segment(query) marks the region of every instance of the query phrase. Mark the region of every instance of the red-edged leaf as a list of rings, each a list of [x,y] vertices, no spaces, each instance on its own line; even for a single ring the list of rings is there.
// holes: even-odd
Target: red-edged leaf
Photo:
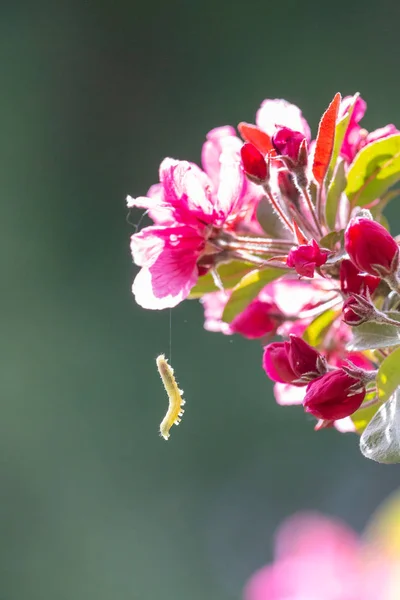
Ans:
[[[238,129],[242,138],[246,141],[254,145],[258,150],[264,154],[266,154],[274,149],[270,137],[264,132],[255,125],[242,122],[238,124]]]
[[[341,100],[341,94],[337,93],[328,108],[323,115],[320,122],[316,143],[313,165],[312,172],[317,183],[321,185],[324,179],[328,169],[333,151],[335,134],[336,121]]]

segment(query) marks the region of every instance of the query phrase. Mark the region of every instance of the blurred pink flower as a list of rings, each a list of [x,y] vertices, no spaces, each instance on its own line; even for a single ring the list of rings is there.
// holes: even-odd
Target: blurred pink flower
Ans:
[[[205,330],[227,334],[239,333],[250,339],[262,337],[267,334],[283,333],[283,328],[286,335],[293,333],[301,335],[305,326],[309,323],[309,319],[304,319],[304,323],[293,321],[283,324],[284,320],[289,317],[297,315],[301,310],[311,308],[325,301],[327,296],[325,280],[315,279],[311,283],[292,278],[278,280],[266,285],[248,307],[229,324],[222,321],[222,315],[226,304],[232,292],[218,291],[206,294],[199,300],[204,307]],[[293,302],[293,293],[295,293],[296,302]]]
[[[398,595],[392,595],[394,569],[399,569],[399,563],[382,555],[381,549],[363,541],[346,525],[335,519],[312,513],[302,513],[294,516],[286,520],[279,529],[276,537],[274,562],[262,568],[252,575],[244,590],[244,600],[394,600]]]
[[[279,316],[279,310],[270,297],[266,294],[261,294],[250,303],[243,312],[236,316],[231,323],[225,323],[222,319],[222,315],[226,304],[230,296],[229,292],[218,291],[204,295],[200,300],[204,308],[205,323],[204,326],[208,331],[221,332],[227,335],[236,333],[240,334],[249,339],[255,339],[263,337],[269,334],[274,335],[280,321]]]

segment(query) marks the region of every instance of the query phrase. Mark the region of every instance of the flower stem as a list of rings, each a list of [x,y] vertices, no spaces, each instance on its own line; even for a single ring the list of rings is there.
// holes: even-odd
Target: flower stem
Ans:
[[[288,218],[273,196],[271,192],[268,184],[264,184],[263,188],[271,204],[282,220],[291,232],[293,233],[294,229]]]
[[[313,204],[308,190],[307,187],[303,187],[302,186],[301,191],[306,202],[314,222],[317,231],[321,239],[323,236],[323,232],[320,224]]]

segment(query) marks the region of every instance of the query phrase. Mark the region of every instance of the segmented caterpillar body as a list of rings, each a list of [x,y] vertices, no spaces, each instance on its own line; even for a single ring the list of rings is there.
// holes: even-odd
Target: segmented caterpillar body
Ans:
[[[182,397],[183,390],[180,390],[174,376],[174,370],[169,364],[164,355],[159,355],[156,360],[157,367],[169,399],[169,406],[166,414],[160,425],[160,435],[167,441],[170,435],[169,432],[173,424],[178,425],[184,412],[182,407],[185,403]]]

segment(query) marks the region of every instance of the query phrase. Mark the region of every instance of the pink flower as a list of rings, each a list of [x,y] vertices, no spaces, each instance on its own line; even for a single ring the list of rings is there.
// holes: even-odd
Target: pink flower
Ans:
[[[309,144],[311,137],[311,132],[308,124],[302,115],[301,111],[296,105],[292,104],[285,100],[281,99],[267,99],[262,102],[260,109],[257,111],[256,122],[259,128],[266,132],[271,138],[275,132],[277,127],[287,127],[302,134]]]
[[[247,584],[244,593],[244,600],[359,600],[359,593],[362,581],[361,545],[354,532],[338,521],[310,513],[303,513],[287,519],[278,531],[275,548],[275,559],[274,563],[259,570],[251,578]]]
[[[394,274],[397,270],[399,261],[399,249],[397,243],[387,230],[380,224],[368,218],[356,217],[351,220],[345,232],[345,248],[350,258],[357,268],[371,275],[382,277],[387,277]]]
[[[220,178],[221,166],[222,168],[221,159],[222,155],[231,154],[238,154],[240,150],[242,142],[236,135],[235,129],[230,126],[223,126],[212,129],[207,135],[205,143],[203,144],[201,158],[202,168],[211,180],[214,187],[218,188]]]
[[[230,126],[223,126],[215,128],[208,133],[206,141],[203,145],[202,152],[202,166],[204,171],[210,179],[215,190],[219,187],[221,178],[225,178],[228,193],[230,193],[229,186],[230,182],[224,173],[226,169],[227,163],[233,162],[241,173],[241,158],[240,153],[242,145],[242,141],[237,137],[234,129]],[[262,234],[263,232],[256,218],[256,211],[258,203],[263,196],[263,190],[257,185],[246,178],[242,176],[242,189],[234,212],[230,217],[227,226],[236,230],[258,234]]]
[[[346,355],[340,358],[337,358],[337,360],[331,359],[331,364],[338,367],[344,366],[348,366],[349,361],[350,362],[357,367],[366,370],[373,370],[374,368],[373,364],[368,359],[362,352],[349,352],[351,353],[346,353]]]
[[[276,382],[273,389],[274,393],[275,399],[278,405],[283,406],[301,405],[303,402],[306,393],[306,389],[303,385],[302,387],[280,382]]]
[[[133,290],[137,303],[145,308],[154,309],[161,309],[174,306],[187,297],[197,280],[199,273],[197,262],[205,254],[213,254],[218,251],[213,244],[213,239],[223,227],[227,227],[235,218],[236,211],[241,209],[245,179],[240,167],[238,155],[227,150],[226,154],[221,153],[218,186],[214,185],[208,176],[195,165],[184,161],[165,159],[160,167],[160,185],[152,189],[152,197],[134,199],[128,197],[128,207],[148,208],[159,224],[145,228],[131,238],[132,255],[135,263],[142,267],[133,284]]]
[[[326,284],[325,280],[317,279],[307,282],[295,278],[285,278],[274,281],[262,289],[255,300],[230,324],[222,322],[222,315],[226,304],[230,296],[230,292],[218,291],[205,294],[200,301],[204,308],[205,322],[204,326],[207,330],[226,334],[239,333],[249,338],[261,337],[266,334],[275,333],[275,329],[269,332],[269,324],[267,320],[264,327],[260,329],[254,326],[259,320],[263,321],[266,315],[273,320],[275,325],[278,329],[279,334],[287,336],[291,333],[302,333],[310,320],[294,321],[292,320],[284,325],[285,318],[295,316],[301,311],[317,306],[326,300],[327,293],[325,289]],[[253,321],[255,308],[258,315]],[[296,302],[293,302],[293,294],[296,298]],[[256,336],[257,330],[260,334],[263,329],[262,334]]]
[[[337,519],[310,512],[298,513],[285,520],[278,530],[275,538],[274,561],[255,572],[246,584],[244,591],[244,600],[391,600],[399,598],[399,556],[395,515],[398,510],[398,500],[391,499],[380,509],[367,526],[367,537],[360,537],[349,527]]]
[[[311,413],[319,419],[330,420],[337,420],[351,415],[360,407],[364,399],[367,390],[361,380],[351,376],[342,369],[337,369],[326,374],[321,377],[310,382],[304,399],[304,407],[305,411]]]
[[[327,260],[330,253],[328,250],[321,249],[315,240],[311,240],[308,244],[303,244],[290,250],[286,261],[288,266],[294,268],[299,275],[312,278],[314,275],[315,268],[319,267],[326,263]]]
[[[249,339],[256,339],[269,334],[273,335],[276,331],[278,323],[276,316],[278,313],[277,307],[272,303],[266,302],[256,297],[246,308],[243,312],[236,316],[230,324],[232,332],[240,334]]]
[[[391,135],[398,133],[397,128],[392,124],[386,126],[369,133],[358,124],[365,115],[367,106],[365,101],[360,97],[357,98],[354,108],[340,151],[341,156],[350,163],[352,162],[359,151],[368,144]],[[353,96],[343,98],[340,109],[339,118],[343,118],[347,112],[353,100]]]

